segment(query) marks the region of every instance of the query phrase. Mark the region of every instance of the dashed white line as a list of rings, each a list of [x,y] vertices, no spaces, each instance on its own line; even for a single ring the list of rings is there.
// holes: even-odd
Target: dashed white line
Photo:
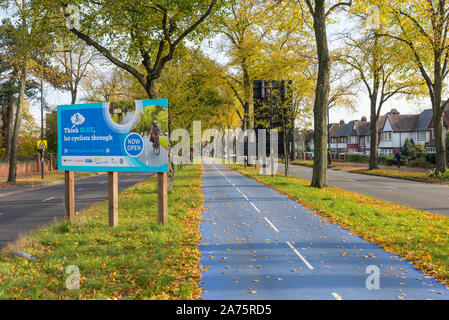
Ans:
[[[46,199],[41,202],[45,202],[55,199],[55,197],[51,197],[51,198]]]
[[[261,213],[261,211],[251,202],[250,201],[251,206],[259,213]]]
[[[232,185],[233,185],[236,189],[251,205],[260,215],[261,213],[260,209],[257,208],[254,203],[252,203],[246,195],[233,183],[217,168],[215,167],[216,170]],[[270,226],[274,229],[276,233],[278,233],[280,232],[278,228],[266,217],[264,217],[264,218]]]
[[[281,232],[273,225],[273,224],[268,218],[264,217],[264,218],[275,231],[277,233]]]
[[[310,270],[314,270],[313,266],[305,259],[293,245],[289,242],[287,242],[287,244],[295,253],[304,263]]]

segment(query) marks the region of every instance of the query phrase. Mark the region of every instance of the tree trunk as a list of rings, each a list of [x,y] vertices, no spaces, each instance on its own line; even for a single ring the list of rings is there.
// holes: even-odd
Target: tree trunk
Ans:
[[[434,119],[433,117],[434,125],[435,140],[436,154],[436,174],[446,171],[447,164],[446,159],[446,151],[445,138],[444,129],[443,116],[441,116],[436,112],[434,112]]]
[[[378,119],[376,111],[375,114],[371,114],[371,131],[370,152],[370,157],[369,170],[379,169],[378,168]]]
[[[13,126],[14,106],[14,99],[11,99],[8,104],[6,110],[6,124],[5,122],[6,127],[5,140],[6,138],[5,155],[6,159],[10,159],[11,150],[12,132]]]
[[[433,115],[433,120],[435,137],[436,157],[436,174],[441,173],[446,171],[446,148],[445,143],[444,124],[443,120],[444,112],[442,105],[443,105],[442,101],[443,81],[440,73],[441,67],[437,61],[435,64],[435,79],[434,84]],[[434,59],[438,61],[438,57]]]
[[[251,86],[249,73],[245,64],[242,64],[243,75],[244,97],[244,121],[243,126],[244,126],[243,130],[247,130],[251,127],[250,118],[251,118],[250,111],[251,90]]]
[[[10,155],[8,181],[10,183],[15,183],[16,181],[17,161],[17,157],[19,138],[21,128],[22,112],[23,107],[25,102],[26,75],[26,67],[23,65],[19,81],[19,97],[17,103],[17,107],[12,138],[11,141],[11,151]]]
[[[369,170],[379,169],[378,164],[378,125],[379,115],[377,105],[378,90],[379,86],[374,85],[373,93],[370,98],[371,102],[371,114],[370,119],[371,125],[370,134],[371,138],[370,145],[370,153]],[[380,107],[379,110],[380,112]]]
[[[75,89],[71,91],[71,103],[72,105],[76,104],[77,98],[77,89]]]
[[[330,55],[329,53],[326,26],[325,7],[324,1],[315,1],[314,27],[319,63],[317,83],[314,107],[314,127],[315,133],[314,137],[315,151],[314,150],[315,157],[312,181],[312,187],[321,188],[326,188],[328,183],[327,176],[327,112],[330,87]]]
[[[284,162],[285,172],[285,176],[288,177],[289,173],[289,154],[287,144],[287,137],[285,129],[284,128],[283,137],[284,155]]]

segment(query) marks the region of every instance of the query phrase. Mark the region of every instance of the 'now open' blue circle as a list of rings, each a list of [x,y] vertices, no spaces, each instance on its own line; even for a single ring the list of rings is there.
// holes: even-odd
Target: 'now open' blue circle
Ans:
[[[144,147],[143,141],[142,137],[139,134],[135,133],[130,133],[126,138],[124,142],[124,145],[125,151],[129,156],[133,157],[137,157],[141,155],[143,151]]]

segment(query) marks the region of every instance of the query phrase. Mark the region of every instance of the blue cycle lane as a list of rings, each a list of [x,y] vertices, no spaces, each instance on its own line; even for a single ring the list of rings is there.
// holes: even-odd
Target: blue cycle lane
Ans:
[[[220,164],[204,165],[203,190],[205,201],[203,211],[203,220],[200,227],[202,241],[200,248],[202,254],[201,261],[204,270],[201,284],[203,300],[366,300],[409,300],[441,299],[449,300],[449,290],[444,285],[416,270],[409,262],[402,260],[399,256],[388,253],[381,248],[368,242],[337,225],[330,223],[294,201],[255,181],[231,170]]]

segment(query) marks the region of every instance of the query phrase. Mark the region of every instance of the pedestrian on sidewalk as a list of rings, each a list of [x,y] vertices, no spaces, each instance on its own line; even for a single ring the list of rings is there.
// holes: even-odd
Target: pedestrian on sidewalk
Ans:
[[[396,159],[398,167],[400,170],[401,166],[401,163],[402,155],[400,151],[398,151],[395,156],[395,161]]]

